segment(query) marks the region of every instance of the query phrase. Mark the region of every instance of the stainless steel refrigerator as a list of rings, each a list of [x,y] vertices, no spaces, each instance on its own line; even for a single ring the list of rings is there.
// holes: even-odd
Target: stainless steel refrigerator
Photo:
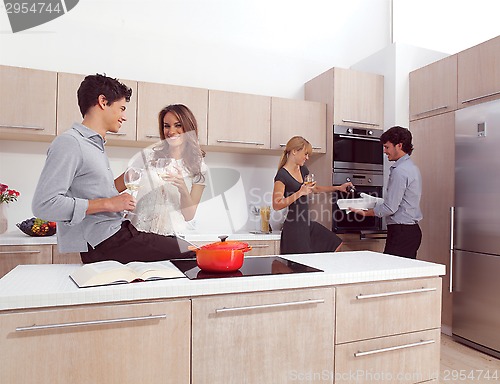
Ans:
[[[452,267],[451,284],[453,291],[453,322],[452,327],[453,339],[500,358],[500,99],[455,111],[455,131],[456,159],[455,168],[455,204],[452,217]]]

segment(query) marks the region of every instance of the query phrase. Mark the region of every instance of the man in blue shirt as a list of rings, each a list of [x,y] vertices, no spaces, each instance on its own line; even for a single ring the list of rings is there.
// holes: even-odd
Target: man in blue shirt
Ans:
[[[106,260],[115,260],[125,263],[132,261],[153,261],[194,256],[194,252],[188,251],[186,242],[173,236],[163,236],[151,233],[140,232],[127,220],[123,218],[123,210],[134,210],[136,206],[136,199],[128,193],[119,194],[115,186],[114,178],[105,149],[106,132],[117,133],[126,119],[126,107],[133,91],[117,80],[101,75],[89,75],[84,79],[77,92],[78,102],[83,119],[82,123],[74,123],[71,129],[56,137],[48,149],[46,162],[39,179],[32,203],[33,213],[38,217],[57,222],[58,249],[62,253],[79,252],[84,263]]]
[[[399,126],[394,126],[383,133],[380,139],[389,161],[395,161],[390,170],[386,194],[383,202],[373,208],[366,211],[350,208],[354,212],[363,216],[369,216],[386,217],[387,225],[387,238],[384,253],[415,259],[421,242],[422,234],[418,223],[422,218],[422,213],[419,206],[422,188],[420,171],[410,158],[413,149],[411,132],[407,129]]]

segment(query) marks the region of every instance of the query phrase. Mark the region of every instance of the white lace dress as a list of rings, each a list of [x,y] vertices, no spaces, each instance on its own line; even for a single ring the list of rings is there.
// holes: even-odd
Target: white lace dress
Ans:
[[[159,177],[153,167],[147,167],[141,181],[141,187],[138,192],[135,213],[131,218],[132,223],[139,231],[155,233],[163,235],[177,235],[186,233],[195,229],[194,221],[187,222],[182,215],[180,203],[180,194],[177,188],[170,183],[163,180]],[[190,191],[194,182],[194,178],[190,176],[186,168],[182,159],[176,161],[175,168],[179,170],[189,191]],[[201,171],[206,180],[207,167],[202,159]],[[196,180],[196,184],[205,185],[205,181]]]

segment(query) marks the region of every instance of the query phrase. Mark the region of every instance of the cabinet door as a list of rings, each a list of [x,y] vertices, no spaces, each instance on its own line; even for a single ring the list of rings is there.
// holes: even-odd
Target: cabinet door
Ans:
[[[52,248],[52,263],[55,264],[80,264],[82,263],[80,253],[74,252],[76,253],[59,253],[57,245],[53,245]]]
[[[74,122],[81,122],[83,118],[78,106],[77,93],[79,87],[86,75],[63,73],[58,73],[58,77],[57,114],[57,135],[69,130]],[[119,80],[132,89],[132,96],[130,101],[127,105],[126,115],[127,119],[123,124],[118,133],[113,133],[109,132],[106,134],[107,144],[116,145],[135,145],[136,141],[136,120],[137,98],[137,81]]]
[[[192,384],[205,383],[289,383],[310,372],[333,372],[333,288],[315,289],[247,294],[224,295],[215,297],[193,299],[192,330]]]
[[[483,43],[458,53],[458,107],[460,108],[475,104],[500,98],[500,36],[499,36]]]
[[[439,377],[440,367],[439,361],[440,353],[440,329],[429,330],[363,341],[337,345],[335,349],[335,383],[354,383],[358,384],[379,382],[388,383],[419,383]]]
[[[253,150],[270,149],[270,116],[271,98],[264,96],[209,90],[208,138],[208,145],[223,147],[231,147],[238,148],[243,150],[248,149]]]
[[[249,241],[244,241],[252,247],[252,250],[245,253],[245,257],[248,256],[264,256],[275,255],[279,254],[279,245],[276,245],[280,242],[276,240],[253,240]]]
[[[378,252],[382,253],[385,247],[385,239],[365,238],[361,239],[359,234],[340,234],[339,236],[343,242],[341,249],[342,252],[347,251],[371,251]]]
[[[334,68],[334,124],[379,129],[383,129],[384,125],[383,116],[384,100],[384,77],[380,75],[340,68]]]
[[[79,383],[190,383],[190,300],[138,304],[95,306],[14,313],[0,315],[0,358],[2,365],[0,372],[0,382],[9,383],[66,384],[70,382]]]
[[[430,278],[428,279],[402,280],[398,281],[363,284],[355,284],[336,288],[336,343],[340,343],[398,334],[440,327],[441,299],[441,278]]]
[[[147,143],[152,143],[160,141],[158,117],[159,112],[165,107],[171,104],[184,104],[192,111],[197,121],[199,141],[201,145],[206,145],[207,141],[207,120],[208,98],[208,90],[206,89],[187,87],[155,83],[139,82],[138,89],[138,116],[137,120],[138,132],[138,140]]]
[[[303,136],[312,144],[314,152],[322,153],[326,153],[326,104],[317,102],[278,98],[273,97],[271,100],[271,149],[283,150],[291,137],[296,136]]]
[[[19,246],[0,246],[0,278],[18,265],[27,264],[51,264],[52,260],[52,245],[41,245]]]
[[[457,110],[457,55],[453,55],[409,73],[410,98],[410,120],[412,120],[452,111]]]
[[[423,220],[419,224],[422,231],[422,242],[417,255],[418,259],[446,265],[447,273],[443,278],[442,305],[442,323],[452,327],[452,296],[449,290],[450,244],[451,225],[450,220],[450,207],[454,206],[455,166],[455,116],[454,112],[410,122],[410,129],[412,133],[415,149],[411,157],[420,170],[422,179],[422,195],[420,204],[423,216]]]
[[[0,138],[11,139],[24,139],[46,141],[50,141],[55,137],[56,127],[56,103],[57,73],[53,72],[6,66],[0,66],[0,103],[2,110],[0,117]]]

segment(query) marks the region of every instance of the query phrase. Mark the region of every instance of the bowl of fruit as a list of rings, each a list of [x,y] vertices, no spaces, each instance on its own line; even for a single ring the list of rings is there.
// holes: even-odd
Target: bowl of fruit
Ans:
[[[54,222],[48,221],[33,217],[15,225],[24,233],[30,236],[36,237],[47,236],[53,236],[56,232],[56,223]]]

